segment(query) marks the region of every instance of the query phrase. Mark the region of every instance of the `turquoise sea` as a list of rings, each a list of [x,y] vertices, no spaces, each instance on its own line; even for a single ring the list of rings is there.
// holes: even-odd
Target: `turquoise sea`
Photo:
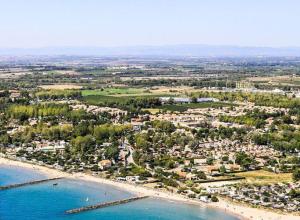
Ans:
[[[128,198],[135,195],[125,191],[127,189],[122,190],[106,185],[96,183],[65,179],[57,181],[58,185],[53,187],[53,182],[51,182],[2,191],[0,191],[0,220],[99,220],[106,220],[110,219],[123,220],[157,220],[155,219],[165,220],[237,220],[237,218],[217,210],[213,209],[184,204],[151,198],[130,203],[77,214],[69,215],[65,214],[64,211],[70,209],[93,204],[106,201],[110,201],[118,199]],[[20,183],[32,180],[42,179],[46,177],[33,170],[16,167],[12,167],[0,166],[0,186],[15,183]]]

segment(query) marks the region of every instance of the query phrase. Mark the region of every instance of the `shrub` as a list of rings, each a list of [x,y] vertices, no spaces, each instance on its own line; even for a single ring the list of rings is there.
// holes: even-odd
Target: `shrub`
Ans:
[[[219,200],[216,196],[212,196],[211,199],[212,202],[218,202]]]

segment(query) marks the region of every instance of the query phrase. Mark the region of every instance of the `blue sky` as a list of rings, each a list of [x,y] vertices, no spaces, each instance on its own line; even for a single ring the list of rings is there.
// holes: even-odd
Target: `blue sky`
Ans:
[[[252,46],[273,46],[277,47],[290,46],[300,46],[300,0],[294,0],[0,0],[0,47],[19,47],[26,48],[60,46],[122,46],[145,45],[194,44],[225,45]]]

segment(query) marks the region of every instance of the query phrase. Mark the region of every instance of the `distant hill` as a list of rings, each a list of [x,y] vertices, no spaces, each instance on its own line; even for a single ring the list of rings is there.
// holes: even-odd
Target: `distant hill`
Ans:
[[[287,47],[283,48],[263,47],[249,47],[227,46],[192,45],[169,45],[165,46],[141,46],[119,47],[50,47],[30,49],[12,48],[0,48],[0,55],[65,55],[94,56],[163,56],[208,57],[251,57],[264,56],[271,57],[294,56],[300,56],[300,47]]]

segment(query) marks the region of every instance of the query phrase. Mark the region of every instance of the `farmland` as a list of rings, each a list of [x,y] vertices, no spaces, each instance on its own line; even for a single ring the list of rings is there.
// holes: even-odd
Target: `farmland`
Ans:
[[[189,90],[189,91],[193,88],[179,87],[161,87],[153,88],[155,87],[149,88],[144,88],[124,87],[112,87],[110,88],[106,88],[91,90],[82,90],[82,95],[85,96],[95,95],[104,96],[164,96],[168,95],[169,96],[173,96],[181,94]]]
[[[116,103],[123,104],[127,102],[132,99],[154,98],[157,98],[161,96],[174,96],[178,94],[179,93],[173,93],[168,90],[163,89],[165,90],[158,89],[152,90],[140,88],[114,87],[116,88],[107,88],[92,90],[82,90],[83,101],[88,102],[86,103],[96,105],[100,104],[111,103]]]
[[[75,89],[81,89],[82,87],[82,86],[74,84],[55,84],[53,85],[43,85],[39,86],[40,88],[48,90],[60,90]]]
[[[119,95],[126,96],[133,95],[146,94],[150,94],[150,91],[147,91],[143,89],[135,88],[105,88],[105,89],[87,90],[83,90],[82,93],[83,96],[92,96],[90,95],[96,96],[94,95],[103,96],[121,96]]]

